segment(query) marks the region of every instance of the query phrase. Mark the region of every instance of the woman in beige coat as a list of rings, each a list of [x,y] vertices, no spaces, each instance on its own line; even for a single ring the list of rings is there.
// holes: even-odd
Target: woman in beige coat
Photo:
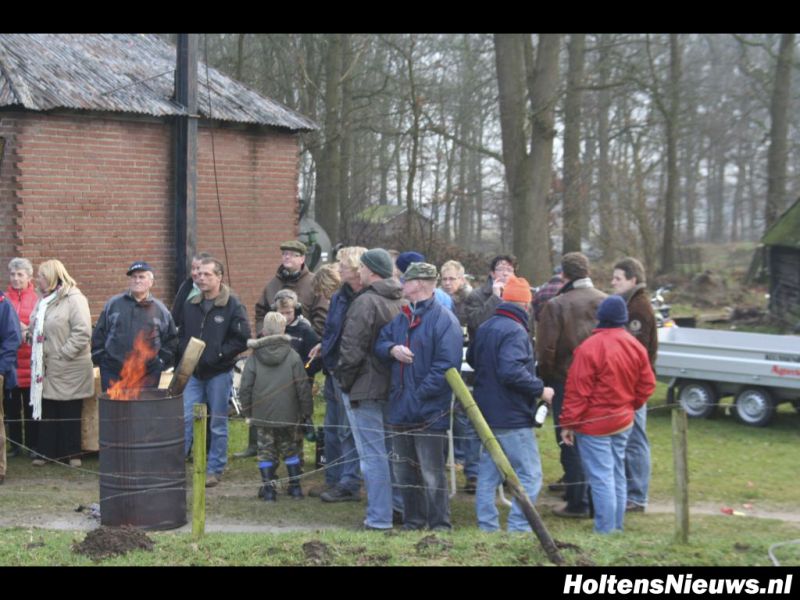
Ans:
[[[80,467],[82,400],[94,394],[93,370],[90,351],[91,320],[88,302],[62,263],[57,260],[47,260],[38,267],[37,285],[41,297],[32,315],[29,331],[32,339],[31,403],[33,407],[33,418],[42,420],[39,432],[39,455],[53,460],[68,460],[71,466]],[[44,465],[44,459],[38,458],[33,461],[35,465]]]

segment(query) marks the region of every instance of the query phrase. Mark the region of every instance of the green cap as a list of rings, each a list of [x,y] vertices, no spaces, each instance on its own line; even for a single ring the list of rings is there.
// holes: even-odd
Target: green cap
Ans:
[[[436,266],[432,264],[421,262],[413,262],[407,268],[403,276],[403,280],[407,281],[419,279],[426,280],[437,280],[438,274]]]
[[[303,255],[307,255],[307,248],[305,244],[297,240],[284,241],[286,242],[281,243],[280,248],[281,250],[294,251],[299,253]]]

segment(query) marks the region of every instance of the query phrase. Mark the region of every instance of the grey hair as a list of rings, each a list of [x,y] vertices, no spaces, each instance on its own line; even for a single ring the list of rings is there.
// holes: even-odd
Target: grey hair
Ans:
[[[30,277],[33,277],[33,266],[30,260],[23,258],[19,257],[15,257],[9,262],[8,267],[9,271],[13,271],[20,270],[26,271]]]
[[[286,320],[284,316],[277,312],[268,312],[265,316],[263,322],[263,329],[262,331],[265,336],[282,334],[285,332],[286,324]]]

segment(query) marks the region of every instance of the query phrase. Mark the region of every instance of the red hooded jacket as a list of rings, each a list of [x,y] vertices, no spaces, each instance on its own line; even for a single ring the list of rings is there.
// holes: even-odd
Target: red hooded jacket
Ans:
[[[15,289],[10,286],[5,290],[5,295],[15,309],[20,320],[25,326],[29,325],[33,310],[39,298],[31,281],[26,289],[20,290]],[[31,346],[24,342],[24,335],[23,342],[20,346],[17,355],[17,385],[21,388],[26,388],[30,387],[31,381]]]
[[[600,436],[613,434],[630,426],[634,417],[634,411],[644,405],[655,388],[655,377],[645,349],[631,334],[621,327],[613,328],[598,328],[576,348],[566,381],[564,402],[559,421],[561,426],[588,435]]]

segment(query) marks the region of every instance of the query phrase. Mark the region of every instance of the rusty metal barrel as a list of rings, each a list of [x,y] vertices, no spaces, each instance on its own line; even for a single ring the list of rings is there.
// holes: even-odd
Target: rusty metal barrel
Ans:
[[[112,400],[104,393],[99,400],[100,503],[101,524],[108,526],[128,525],[148,530],[173,529],[186,524],[186,491],[183,395],[171,396],[167,390],[145,389],[134,400]]]

